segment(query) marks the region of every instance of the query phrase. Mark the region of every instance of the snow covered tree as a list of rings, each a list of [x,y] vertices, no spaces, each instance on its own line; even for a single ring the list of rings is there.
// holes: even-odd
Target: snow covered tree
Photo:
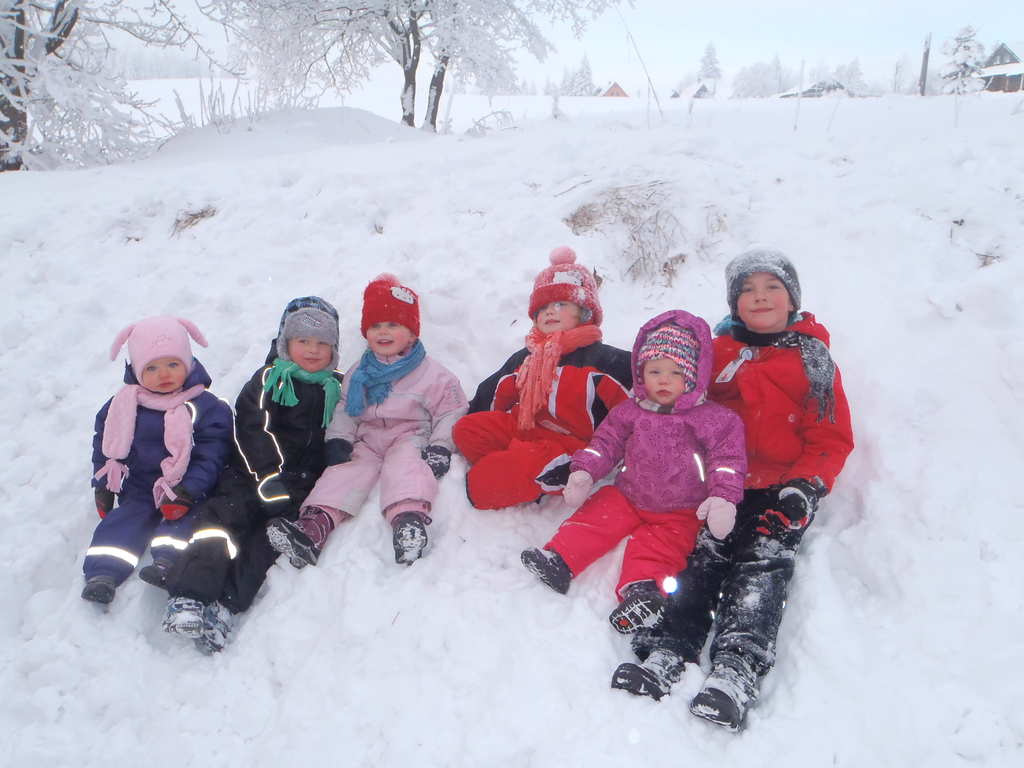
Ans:
[[[732,96],[736,98],[762,98],[772,96],[793,87],[797,84],[797,76],[782,65],[777,55],[771,63],[759,62],[739,70],[733,82],[733,91]]]
[[[191,46],[205,53],[198,37],[170,0],[154,0],[143,10],[118,0],[58,0],[53,4],[31,0],[0,0],[0,171],[49,167],[64,163],[83,165],[106,162],[131,154],[153,139],[153,120],[145,114],[145,104],[128,91],[125,81],[115,70],[110,41],[111,33],[122,33],[154,46]]]
[[[701,61],[698,76],[701,81],[712,82],[712,92],[717,92],[717,83],[721,78],[722,74],[719,65],[715,48],[713,43],[708,43]]]
[[[943,53],[948,57],[947,64],[941,74],[945,83],[944,92],[961,95],[977,91],[984,87],[979,76],[984,56],[984,47],[976,38],[976,32],[970,25],[960,30],[955,37],[944,44]]]
[[[594,83],[591,67],[585,54],[578,69],[564,72],[562,84],[560,91],[561,95],[570,96],[592,96],[597,91],[597,87]]]
[[[856,95],[867,93],[868,87],[864,79],[858,58],[855,58],[846,65],[841,65],[835,68],[834,77],[838,82],[844,85],[848,93]]]

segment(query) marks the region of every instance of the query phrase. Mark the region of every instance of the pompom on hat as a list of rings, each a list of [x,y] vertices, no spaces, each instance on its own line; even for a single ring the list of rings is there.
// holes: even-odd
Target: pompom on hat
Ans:
[[[393,322],[401,324],[410,330],[415,338],[420,336],[420,306],[418,295],[411,289],[402,285],[393,274],[383,273],[369,283],[364,291],[361,327],[362,336],[366,336],[369,327],[380,322]]]
[[[551,303],[561,301],[574,303],[580,306],[584,311],[581,317],[581,324],[591,323],[599,327],[604,316],[598,297],[597,283],[590,270],[576,262],[576,252],[568,246],[561,246],[554,249],[549,256],[551,266],[541,271],[535,280],[533,290],[530,297],[529,316],[534,320],[541,308]]]
[[[116,360],[122,346],[127,345],[130,364],[137,380],[141,382],[141,373],[151,361],[164,357],[172,357],[180,360],[185,364],[187,372],[191,372],[193,365],[193,356],[189,336],[203,347],[209,346],[207,341],[196,325],[189,320],[167,316],[154,316],[139,321],[124,328],[117,334],[110,350],[110,360]]]

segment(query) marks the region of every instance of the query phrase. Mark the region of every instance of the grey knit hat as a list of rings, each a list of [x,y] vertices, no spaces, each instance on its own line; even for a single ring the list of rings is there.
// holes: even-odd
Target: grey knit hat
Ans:
[[[276,353],[281,359],[291,360],[287,351],[288,341],[295,338],[312,338],[331,345],[333,352],[330,367],[336,369],[339,361],[339,325],[337,311],[330,303],[316,296],[309,296],[294,299],[288,303],[282,316],[276,341]]]
[[[788,258],[781,251],[765,248],[753,248],[738,255],[726,266],[727,300],[732,316],[737,316],[738,300],[745,280],[751,275],[758,272],[766,272],[778,278],[786,288],[795,310],[799,310],[801,301],[801,290],[798,276],[795,268]]]

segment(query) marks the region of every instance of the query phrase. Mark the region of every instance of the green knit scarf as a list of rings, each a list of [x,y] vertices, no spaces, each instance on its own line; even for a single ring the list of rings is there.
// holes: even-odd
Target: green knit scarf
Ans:
[[[314,372],[307,372],[296,363],[279,358],[275,358],[272,369],[264,385],[263,391],[271,393],[273,402],[290,407],[298,404],[299,399],[295,393],[293,379],[308,383],[319,384],[323,387],[325,395],[322,425],[325,429],[330,423],[335,408],[340,398],[340,385],[331,369]]]

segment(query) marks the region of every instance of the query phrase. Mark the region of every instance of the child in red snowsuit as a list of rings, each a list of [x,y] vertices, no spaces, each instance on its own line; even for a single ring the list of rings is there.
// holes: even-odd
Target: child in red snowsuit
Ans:
[[[683,569],[705,519],[714,537],[722,540],[732,530],[737,503],[742,497],[746,463],[742,423],[734,411],[705,399],[712,368],[711,332],[704,320],[680,309],[659,314],[641,327],[633,348],[634,396],[615,407],[594,435],[588,447],[574,454],[564,500],[573,507],[585,498],[594,483],[623,463],[613,485],[601,488],[561,525],[544,549],[527,549],[521,554],[524,565],[555,591],[565,593],[572,578],[628,536],[616,593],[622,603],[609,617],[615,630],[625,633],[656,626],[663,616],[667,594],[674,590],[676,574]]]
[[[550,253],[551,265],[536,277],[528,313],[534,325],[526,339],[526,346],[480,384],[466,414],[455,426],[452,438],[471,466],[467,474],[467,495],[477,509],[496,509],[537,500],[544,494],[560,494],[568,479],[570,455],[586,446],[600,422],[614,406],[626,399],[632,383],[629,352],[600,343],[602,313],[595,280],[589,269],[577,264],[574,250],[563,246]]]
[[[681,675],[685,662],[697,662],[714,620],[715,633],[709,649],[712,671],[689,707],[694,714],[733,731],[741,729],[748,708],[757,699],[761,681],[775,663],[776,641],[801,540],[817,511],[820,499],[831,490],[853,446],[850,413],[839,372],[830,355],[828,331],[808,312],[800,312],[801,288],[795,269],[784,253],[758,248],[737,256],[726,268],[727,297],[732,315],[719,325],[710,398],[738,413],[745,425],[748,463],[744,497],[738,507],[734,532],[721,543],[702,534],[667,608],[660,634],[634,646],[644,664],[620,664],[611,686],[659,699]]]

